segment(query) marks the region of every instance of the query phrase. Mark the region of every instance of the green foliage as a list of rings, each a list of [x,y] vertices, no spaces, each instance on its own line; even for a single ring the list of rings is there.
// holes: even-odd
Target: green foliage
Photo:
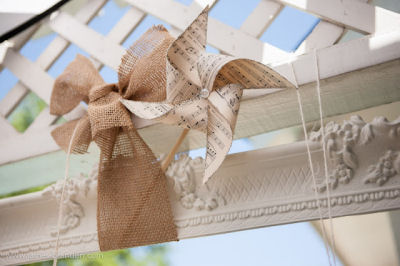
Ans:
[[[168,249],[166,245],[152,245],[154,246],[141,247],[130,249],[117,250],[104,252],[101,252],[78,256],[69,258],[59,259],[57,265],[62,266],[119,266],[123,265],[146,266],[167,266],[168,262],[166,256]],[[30,266],[51,266],[53,261],[46,261],[44,262],[39,262],[30,264],[26,264]]]
[[[6,194],[2,195],[0,195],[0,199],[9,197],[21,195],[26,194],[43,190],[45,188],[51,184],[46,184],[48,185],[39,186],[22,190]]]
[[[21,102],[9,116],[8,119],[12,125],[16,128],[16,130],[20,132],[24,132],[39,114],[43,109],[47,106],[45,102],[32,92],[29,92]]]

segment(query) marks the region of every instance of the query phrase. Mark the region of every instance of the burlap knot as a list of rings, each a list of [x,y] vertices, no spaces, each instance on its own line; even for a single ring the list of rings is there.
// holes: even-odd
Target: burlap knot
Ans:
[[[83,100],[88,104],[88,113],[80,119],[68,122],[55,129],[52,133],[53,138],[62,149],[67,150],[73,132],[76,127],[71,150],[74,153],[85,153],[93,139],[101,150],[99,167],[98,186],[97,225],[100,250],[103,251],[177,240],[177,233],[168,196],[165,177],[156,158],[136,130],[132,122],[130,114],[119,100],[124,99],[158,102],[166,98],[165,62],[167,49],[174,40],[162,26],[156,26],[147,31],[127,52],[122,59],[118,74],[118,84],[106,84],[89,59],[79,55],[75,59],[56,80],[51,97],[50,110],[52,114],[61,116],[72,110]]]

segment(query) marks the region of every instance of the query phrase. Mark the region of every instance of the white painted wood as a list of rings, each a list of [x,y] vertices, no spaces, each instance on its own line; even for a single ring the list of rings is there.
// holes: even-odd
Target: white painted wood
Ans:
[[[288,53],[273,46],[263,42],[239,30],[233,28],[211,17],[210,16],[208,24],[208,34],[207,38],[209,44],[225,53],[256,60],[266,63],[276,62],[291,57]],[[199,13],[198,9],[192,9],[180,3],[170,0],[161,1],[156,3],[150,1],[140,0],[127,0],[128,3],[146,12],[167,22],[171,25],[181,30],[185,29]]]
[[[274,1],[300,9],[313,14],[327,21],[353,29],[365,33],[379,33],[388,32],[400,29],[400,14],[362,2],[353,0],[309,0],[305,1],[293,0],[274,0]]]
[[[49,114],[47,107],[35,120],[22,137],[11,138],[12,145],[4,144],[7,149],[12,150],[12,146],[15,145],[21,147],[21,151],[13,152],[11,156],[7,155],[9,157],[8,161],[12,160],[13,161],[18,160],[53,151],[58,150],[58,147],[56,146],[49,133],[50,129],[48,126],[54,122],[58,117]],[[123,42],[129,34],[138,24],[144,17],[145,14],[135,8],[131,8],[122,18],[109,33],[108,38],[117,43]],[[81,107],[72,111],[68,114],[64,116],[67,120],[76,119],[84,115],[85,109]],[[30,149],[24,148],[32,141],[39,141],[42,143],[41,147]],[[68,42],[62,38],[58,38],[60,41],[53,42],[54,46],[58,47],[64,43],[68,45]],[[53,80],[47,84],[42,84],[43,88],[50,93],[51,91]],[[45,132],[44,136],[40,136],[40,140],[38,140],[38,134],[31,134],[36,131],[41,130]],[[46,56],[48,57],[43,57],[45,60],[55,54],[50,52],[54,49],[50,49]],[[20,60],[23,60],[22,56],[15,54],[12,51],[11,54]],[[37,70],[38,66],[34,63],[30,63],[31,67]],[[46,67],[46,61],[44,62],[38,59],[38,63],[43,63],[42,68]],[[41,71],[42,76],[47,76],[49,81],[51,78],[43,71]],[[21,73],[18,72],[18,76],[22,81]],[[97,67],[101,67],[101,63],[96,63]],[[99,9],[103,3],[98,2]],[[53,50],[59,51],[57,48]],[[52,63],[48,62],[48,66]]]
[[[324,107],[324,117],[329,117],[356,111],[369,107],[376,106],[400,100],[400,60],[391,62],[358,71],[354,73],[349,73],[321,81],[321,90]],[[296,95],[294,91],[285,91],[250,100],[242,101],[234,136],[235,139],[251,136],[278,129],[298,125],[300,120]],[[1,141],[0,145],[6,153],[0,153],[0,164],[11,162],[53,151],[58,150],[49,133],[50,129],[39,135],[29,135],[22,138],[16,137]],[[166,153],[171,149],[170,144],[175,141],[181,130],[180,128],[161,124],[155,124],[146,127],[141,123],[136,125],[141,135],[155,153]],[[314,121],[319,119],[315,85],[311,83],[300,87],[303,100],[305,116],[307,121]],[[179,151],[183,151],[203,147],[205,143],[204,133],[196,131],[190,131]],[[38,142],[43,143],[37,150],[33,149],[28,152],[15,151],[15,147],[22,147],[29,146],[31,142]],[[162,139],[159,132],[164,132]]]
[[[65,165],[65,151],[59,151],[34,157],[28,159],[7,164],[0,167],[0,195],[2,195],[24,190],[29,188],[36,187],[55,182],[64,175]],[[324,119],[325,124],[331,121],[339,123],[345,120],[349,120],[351,116],[359,115],[367,121],[372,121],[374,117],[380,116],[384,116],[391,120],[395,120],[400,114],[400,100],[399,102],[391,103],[337,116],[330,117]],[[301,130],[301,125],[273,132],[269,135],[268,142],[265,137],[268,133],[250,137],[249,141],[253,144],[255,149],[292,143],[296,141],[300,141],[302,137],[292,133]],[[83,156],[72,155],[70,163],[70,176],[78,176],[80,172],[86,172],[90,170],[92,165],[98,161],[99,155],[99,150],[93,142],[89,149],[89,153]],[[169,143],[169,150],[172,142],[176,140],[177,136],[170,136],[168,132],[161,140]],[[312,128],[314,123],[312,122],[307,125],[307,128]],[[163,132],[169,131],[169,128],[163,128]],[[26,169],[30,169],[29,175],[26,175]],[[139,132],[142,136],[143,131]],[[150,141],[154,142],[154,138]]]
[[[48,70],[54,62],[62,53],[68,46],[70,43],[58,35],[46,48],[40,55],[37,60],[37,64],[44,70]],[[6,117],[15,107],[29,91],[29,89],[19,82],[8,92],[8,93],[0,102],[0,114]],[[92,19],[101,7],[105,4],[105,0],[91,0],[86,4],[78,11],[76,15],[76,19],[86,24]],[[24,38],[24,41],[19,41],[13,45],[14,50],[18,50],[30,37],[34,33],[32,32],[29,36]],[[21,38],[28,33],[26,33],[18,36],[18,38]],[[32,29],[36,30],[35,28]]]
[[[47,107],[42,110],[40,114],[36,117],[34,121],[23,134],[26,140],[25,142],[28,146],[27,141],[33,141],[35,140],[29,136],[34,132],[39,131],[50,136],[50,131],[52,124],[56,122],[59,117],[49,113],[50,109]],[[79,118],[83,116],[87,112],[84,106],[80,105],[62,117],[67,120],[74,120]],[[29,155],[29,157],[35,156],[35,153]],[[24,155],[23,157],[19,159],[26,158]]]
[[[343,32],[343,27],[324,21],[320,21],[310,34],[301,44],[296,50],[295,54],[300,55],[311,51],[314,49],[324,48],[332,45],[342,36]]]
[[[57,120],[58,116],[51,115],[48,107],[44,108],[34,120],[24,133],[24,135],[29,135],[32,131],[36,131],[42,129],[47,129],[47,127]]]
[[[33,35],[40,26],[41,24],[38,23],[30,27],[24,31],[10,39],[11,40],[7,40],[8,44],[7,45],[14,48],[16,50],[20,49]],[[1,61],[0,64],[0,72],[3,68],[3,61]],[[2,55],[2,60],[4,59],[4,55]]]
[[[51,88],[53,87],[54,80],[36,64],[32,62],[23,56],[11,49],[9,49],[6,55],[4,62],[4,66],[8,68],[15,76],[19,78],[22,83],[23,83],[38,95],[42,99],[48,104],[50,103]]]
[[[46,130],[42,130],[36,131],[32,130],[29,135],[25,135],[21,134],[0,141],[2,149],[1,160],[5,163],[32,157],[37,155],[44,154],[54,151],[61,150],[51,137],[50,132],[54,127],[54,126]]]
[[[8,41],[12,43],[12,47],[15,49],[20,49],[34,34],[40,27],[42,25],[39,23],[37,24],[32,26],[27,29],[19,34],[13,37],[9,40]]]
[[[0,113],[3,117],[7,117],[12,111],[20,102],[23,98],[28,92],[28,90],[24,85],[19,82],[0,100]]]
[[[125,53],[125,49],[111,40],[81,23],[71,16],[61,11],[56,17],[49,22],[50,27],[66,39],[72,41],[84,50],[88,52],[96,59],[117,71],[121,58]]]
[[[122,43],[142,20],[144,19],[145,15],[143,12],[133,7],[132,6],[124,15],[111,30],[107,36],[109,39],[117,43]]]
[[[199,158],[192,160],[182,157],[174,162],[166,173],[171,188],[169,192],[179,239],[183,239],[287,223],[317,219],[319,215],[307,158],[304,141],[288,145],[229,155],[221,167],[207,185],[202,184],[201,179],[204,169],[204,161]],[[345,129],[343,124],[328,128],[331,136],[325,139],[333,141],[336,151],[346,150],[358,164],[356,165],[347,160],[341,163],[337,159],[338,153],[329,159],[329,172],[332,183],[331,200],[333,217],[383,211],[400,208],[400,159],[400,136],[391,134],[400,127],[400,118],[391,123],[383,118],[377,118],[367,124],[358,117],[352,117]],[[61,182],[43,191],[0,200],[0,261],[2,265],[16,264],[49,259],[54,253],[54,232],[57,219],[57,208]],[[64,229],[61,235],[60,256],[75,254],[84,254],[99,250],[96,229],[96,184],[97,169],[95,165],[88,178],[71,178],[67,184],[64,213],[65,216],[73,216],[75,223],[63,223]],[[327,217],[327,203],[324,182],[323,158],[319,141],[321,137],[319,133],[314,133],[310,142],[317,181],[317,190],[323,217]],[[385,181],[378,182],[379,173],[372,171],[372,167],[379,167],[381,161],[390,151],[392,155],[389,168],[391,173]],[[339,133],[341,129],[355,132],[361,131],[359,135],[351,135],[352,143],[344,144],[344,136]],[[194,197],[186,198],[187,193],[192,193]],[[341,169],[352,169],[342,174]],[[187,181],[194,186],[188,187]]]
[[[278,14],[282,10],[283,6],[271,0],[261,0],[258,4],[254,11],[250,14],[242,25],[240,29],[251,36],[259,38]]]
[[[2,116],[0,114],[0,138],[5,139],[12,137],[16,135],[19,135],[19,131],[18,133],[13,126]]]
[[[144,18],[145,14],[142,12],[134,8],[130,8],[126,13],[118,22],[112,29],[107,36],[111,40],[117,43],[122,43],[129,35],[132,31],[140,22]],[[29,134],[33,130],[45,129],[42,127],[47,127],[53,123],[58,117],[56,116],[50,115],[48,107],[41,112],[41,113],[28,128],[25,134]],[[70,121],[69,118],[73,117],[73,119],[79,118],[79,116],[73,115],[72,112],[63,117]],[[95,66],[99,69],[102,65],[99,61],[95,61]],[[78,110],[76,111],[82,114],[84,110],[80,109],[80,111]],[[60,37],[58,38],[64,42],[68,42]]]
[[[368,36],[358,39],[324,48],[318,51],[318,56],[320,72],[320,78],[322,79],[353,71],[361,68],[379,64],[391,60],[395,59],[400,57],[400,31],[394,31],[388,33],[376,35]],[[313,66],[314,62],[314,56],[312,52],[298,57],[293,63],[298,84],[305,84],[316,80]],[[274,68],[290,79],[291,73],[290,65],[288,64],[274,64]]]
[[[400,68],[399,61],[391,61],[400,58],[400,32],[368,37],[321,49],[319,53],[322,98],[329,97],[329,102],[324,103],[324,114],[328,117],[400,100]],[[298,113],[298,106],[295,92],[287,90],[278,93],[242,102],[235,131],[235,138],[245,137],[298,124],[300,120]],[[298,57],[293,63],[302,94],[305,106],[306,120],[311,121],[318,119],[317,102],[315,98],[315,84],[306,84],[315,81],[313,53]],[[6,155],[0,153],[0,164],[22,159],[56,150],[49,134],[47,133],[40,137],[43,144],[39,149],[30,151],[30,153],[14,153],[14,146],[24,146],[35,140],[36,135],[23,139],[16,137],[0,143],[4,150],[13,151]],[[170,149],[169,143],[174,141],[179,133],[180,129],[175,127],[157,124],[141,129],[141,134],[155,152],[164,153]],[[204,139],[201,133],[194,131],[189,133],[187,140],[182,147],[182,150],[192,149],[204,146]],[[284,63],[275,68],[291,79],[290,64]],[[159,132],[164,132],[164,138],[159,139]],[[42,86],[44,90],[51,91],[51,87],[46,88]],[[389,62],[382,65],[377,65],[385,62]],[[43,71],[42,75],[46,75]]]
[[[116,43],[121,44],[129,35],[140,23],[145,17],[145,13],[142,12],[136,8],[132,7],[127,12],[117,23],[110,31],[107,36],[110,40]],[[103,65],[103,63],[95,58],[92,57],[95,67],[99,70]],[[82,47],[82,49],[86,49],[86,47]],[[92,51],[86,51],[89,53]]]
[[[336,43],[343,35],[345,30],[342,26],[338,25],[322,20],[321,20],[307,37],[296,50],[294,54],[300,55],[313,50],[314,49],[324,48],[332,45]],[[353,0],[358,1],[366,4],[369,0]]]

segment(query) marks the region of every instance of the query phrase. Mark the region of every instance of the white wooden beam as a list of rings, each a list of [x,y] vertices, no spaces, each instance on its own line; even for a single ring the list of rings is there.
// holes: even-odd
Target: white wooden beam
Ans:
[[[84,50],[88,52],[96,59],[117,71],[122,57],[125,53],[125,49],[108,38],[82,24],[74,18],[66,13],[62,12],[49,22],[49,26],[61,36],[77,45]]]
[[[322,20],[316,25],[316,26],[313,30],[301,44],[297,49],[295,53],[299,55],[303,54],[310,51],[314,49],[324,48],[334,44],[343,36],[346,30],[344,27]],[[368,3],[368,0],[354,0],[364,3]]]
[[[256,37],[254,38],[259,38],[268,27],[270,24],[283,8],[283,6],[271,0],[261,0],[258,4],[254,11],[250,14],[242,25],[240,29],[251,36]]]
[[[33,91],[42,99],[48,104],[50,103],[51,88],[52,88],[54,81],[52,77],[41,69],[38,65],[32,62],[17,52],[11,49],[9,49],[4,60],[4,66],[8,68],[15,76],[19,78],[21,82],[31,89]]]
[[[183,157],[173,163],[166,173],[169,185],[179,186],[182,190],[169,189],[169,196],[179,239],[183,239],[237,231],[274,225],[314,220],[319,218],[318,202],[321,202],[321,213],[325,219],[328,215],[326,194],[323,189],[324,175],[323,158],[319,142],[316,137],[310,144],[318,187],[317,191],[319,200],[316,199],[304,142],[300,142],[236,154],[228,155],[221,167],[207,185],[203,185],[201,181],[204,169],[204,161],[199,158],[194,160]],[[349,181],[332,183],[331,197],[331,216],[335,217],[391,210],[400,208],[400,174],[396,168],[391,168],[395,173],[383,183],[373,182],[375,176],[380,174],[370,172],[370,166],[378,166],[390,149],[397,157],[400,150],[400,137],[389,133],[400,126],[400,118],[392,122],[378,118],[367,124],[356,117],[345,123],[347,127],[370,127],[374,134],[367,135],[368,145],[353,135],[351,145],[345,148],[358,163],[357,167],[349,162],[339,163],[333,157],[329,161],[329,173],[333,180],[338,181],[335,173],[342,167],[353,170],[346,172]],[[0,265],[21,264],[34,261],[51,259],[54,253],[54,229],[57,223],[58,204],[57,200],[61,192],[59,183],[42,191],[0,200]],[[96,227],[97,181],[97,166],[92,171],[83,173],[89,178],[70,178],[65,196],[65,203],[64,216],[72,215],[76,223],[62,223],[64,229],[60,238],[60,256],[90,253],[99,250]],[[337,136],[330,139],[338,149],[343,149],[345,136],[339,134],[338,129],[331,132]],[[188,192],[185,185],[188,181],[194,185],[189,189],[194,196],[193,202],[184,197]]]
[[[321,89],[322,97],[329,97],[330,101],[324,104],[324,115],[329,116],[337,115],[391,102],[400,100],[400,65],[396,59],[400,58],[400,31],[382,35],[372,36],[325,48],[319,51],[319,61],[321,81]],[[245,137],[298,124],[298,106],[294,91],[287,90],[281,92],[242,102],[235,131],[235,138]],[[301,91],[304,95],[305,112],[308,121],[316,120],[317,108],[315,97],[315,87],[312,83],[315,79],[313,54],[309,53],[298,57],[293,63],[294,68]],[[175,139],[181,129],[174,127],[157,124],[141,129],[141,134],[157,153],[167,152],[170,148],[168,144]],[[46,134],[48,140],[44,140],[45,136],[40,136],[43,146],[32,153],[11,154],[0,153],[0,164],[22,159],[57,149],[51,139],[50,135]],[[201,148],[204,144],[203,134],[191,130],[183,149]],[[28,143],[34,141],[35,136],[26,139],[16,138],[0,142],[0,146],[11,152],[18,143]],[[294,79],[291,75],[291,66],[287,63],[283,63],[274,67],[289,79]],[[41,70],[27,59],[27,70],[31,67]],[[160,141],[159,136],[160,131],[165,132],[165,138]],[[50,92],[52,87],[43,87],[44,82],[40,89]],[[44,71],[41,75],[47,75]],[[357,101],[353,99],[356,95]]]
[[[48,70],[54,62],[62,53],[68,46],[69,42],[58,35],[46,48],[39,56],[36,62],[43,70]],[[19,82],[6,94],[6,96],[0,100],[0,112],[5,118],[9,114],[22,99],[29,91],[29,89]],[[95,15],[105,3],[105,0],[91,0],[80,9],[75,16],[75,18],[85,24],[89,22]],[[30,37],[32,34],[28,35],[29,38],[25,37],[22,41],[13,41],[16,42],[13,46],[14,50],[18,50]],[[23,38],[19,34],[18,38],[20,39]],[[27,33],[22,34],[27,36]]]
[[[13,126],[3,117],[0,114],[0,137],[1,139],[5,139],[19,135],[19,131],[18,133]]]
[[[240,57],[250,58],[261,62],[268,63],[275,62],[290,58],[290,55],[284,51],[269,44],[263,42],[239,30],[233,28],[211,17],[209,17],[207,37],[209,44],[225,53],[234,55]],[[161,1],[156,3],[144,0],[127,0],[127,2],[141,10],[165,21],[180,30],[184,30],[200,12],[196,9],[191,9],[188,7],[175,1],[169,0]]]
[[[365,33],[379,33],[388,32],[400,29],[400,14],[362,2],[353,0],[273,0],[279,3],[297,8],[303,10],[321,18],[321,19]]]
[[[7,117],[12,111],[20,102],[23,98],[29,91],[24,85],[19,82],[0,100],[0,113],[3,117]]]
[[[320,77],[322,79],[338,75],[382,63],[388,61],[396,59],[400,57],[400,30],[383,34],[368,36],[358,39],[324,48],[318,51],[318,58]],[[298,84],[305,84],[316,80],[315,72],[313,67],[314,63],[314,54],[312,52],[299,56],[293,63],[294,70],[297,78]],[[290,79],[292,75],[290,63],[274,64],[274,68]]]
[[[8,40],[6,41],[8,42],[7,46],[12,47],[16,50],[18,50],[33,36],[37,29],[39,29],[41,25],[41,23],[36,23],[38,24],[33,25],[24,31]],[[3,68],[3,61],[1,61],[0,64],[0,72]],[[4,59],[4,55],[2,55],[2,60]]]
[[[327,47],[332,45],[342,36],[343,32],[343,27],[330,23],[326,21],[320,21],[314,29],[295,51],[295,54],[300,55],[311,51],[314,49],[318,49]]]
[[[122,43],[132,31],[140,22],[145,16],[144,13],[132,7],[124,15],[111,30],[107,36],[110,40],[116,43]],[[34,121],[29,127],[24,134],[30,134],[31,131],[43,129],[46,130],[45,126],[46,127],[50,126],[58,117],[56,116],[50,115],[48,107],[41,112],[41,113]],[[96,60],[95,65],[98,70],[102,65],[102,63]],[[70,121],[71,114],[67,114],[64,118]],[[65,42],[67,40],[59,38]],[[71,117],[77,118],[75,115]]]
[[[145,17],[146,14],[139,10],[133,7],[131,7],[110,31],[108,35],[107,36],[110,40],[120,44],[121,43],[126,39],[129,35],[140,23]]]

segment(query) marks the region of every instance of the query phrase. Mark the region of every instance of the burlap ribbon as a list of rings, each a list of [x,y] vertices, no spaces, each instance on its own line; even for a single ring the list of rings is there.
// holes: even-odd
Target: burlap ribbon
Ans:
[[[85,153],[92,139],[100,147],[100,158],[98,180],[98,193],[97,224],[99,244],[102,251],[177,240],[177,233],[167,192],[166,179],[155,156],[139,135],[132,122],[131,115],[121,103],[121,99],[158,102],[166,98],[166,83],[165,70],[166,52],[173,39],[162,26],[156,26],[149,30],[130,48],[122,59],[118,74],[118,84],[106,84],[88,58],[78,55],[75,59],[56,80],[51,97],[50,110],[52,114],[61,116],[72,110],[83,100],[88,104],[88,113],[80,119],[68,122],[53,130],[52,135],[59,146],[66,150],[76,127],[75,135],[72,141],[72,153]]]
[[[296,88],[288,80],[269,67],[253,60],[217,54],[206,53],[208,10],[207,6],[192,23],[171,45],[167,54],[167,98],[165,102],[159,103],[152,103],[128,100],[122,100],[125,106],[134,114],[145,119],[153,119],[163,123],[176,125],[189,129],[199,130],[207,134],[207,146],[204,177],[202,181],[206,182],[217,170],[224,160],[231,146],[243,89],[256,88]]]

